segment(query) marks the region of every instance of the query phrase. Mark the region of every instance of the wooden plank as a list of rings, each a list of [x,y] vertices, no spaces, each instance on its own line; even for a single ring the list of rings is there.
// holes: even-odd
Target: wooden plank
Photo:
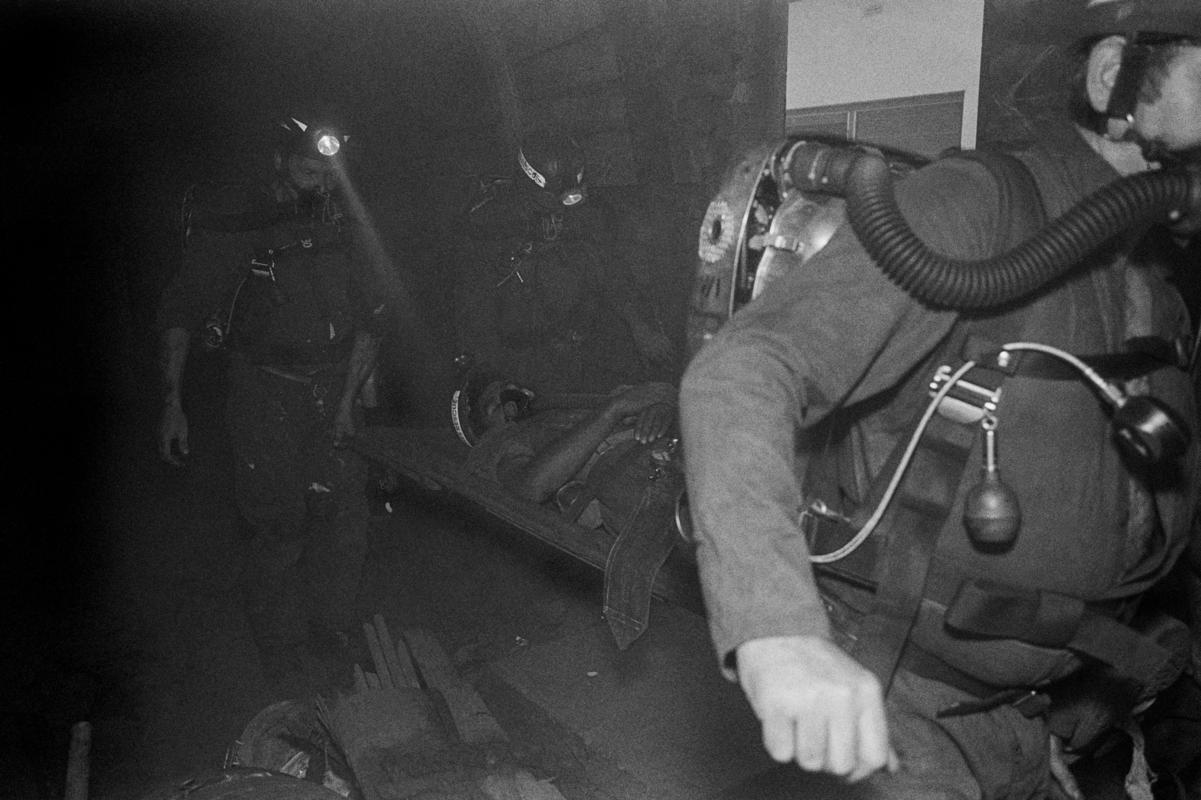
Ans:
[[[363,632],[380,684],[385,689],[395,688],[391,678],[391,673],[379,642],[376,630],[372,624],[364,622],[362,626]]]
[[[382,614],[375,614],[373,620],[379,639],[380,646],[392,676],[393,683],[399,687],[419,688],[420,684],[412,664],[411,658],[403,640],[395,646]]]
[[[445,699],[461,738],[466,743],[471,745],[507,741],[507,736],[473,687],[461,678],[438,641],[427,631],[420,629],[405,630],[402,635],[428,689],[439,691]]]

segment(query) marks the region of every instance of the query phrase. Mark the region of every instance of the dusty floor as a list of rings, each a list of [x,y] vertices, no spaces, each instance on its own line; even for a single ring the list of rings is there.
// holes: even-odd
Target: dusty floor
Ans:
[[[69,725],[83,719],[93,725],[91,792],[98,799],[139,798],[158,785],[221,765],[227,749],[255,713],[290,691],[265,683],[236,589],[242,555],[226,465],[229,455],[217,420],[220,384],[192,392],[192,451],[187,468],[178,471],[158,462],[153,450],[151,415],[130,408],[91,445],[105,454],[91,490],[79,503],[88,541],[71,555],[46,557],[45,585],[30,588],[28,601],[53,598],[55,606],[27,609],[14,627],[13,651],[27,657],[10,661],[13,710],[3,716],[3,745],[20,798],[61,797]],[[363,619],[380,612],[393,630],[423,626],[434,633],[516,742],[518,753],[539,777],[552,777],[566,797],[626,800],[680,800],[715,797],[771,765],[759,750],[756,726],[737,689],[718,677],[700,614],[656,601],[650,631],[626,653],[617,652],[599,612],[600,573],[447,502],[412,493],[373,519],[371,556],[363,587]]]

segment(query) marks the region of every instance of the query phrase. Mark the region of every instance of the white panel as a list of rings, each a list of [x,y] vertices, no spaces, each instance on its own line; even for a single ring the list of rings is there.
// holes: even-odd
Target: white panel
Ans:
[[[967,148],[975,144],[984,0],[796,0],[790,3],[786,92],[786,108],[793,109],[958,91],[965,93],[961,144]]]

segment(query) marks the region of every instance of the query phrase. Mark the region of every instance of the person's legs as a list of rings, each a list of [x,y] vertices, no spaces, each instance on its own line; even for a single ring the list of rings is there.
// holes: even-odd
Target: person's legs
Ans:
[[[882,797],[898,800],[938,797],[971,800],[1029,800],[1046,797],[1050,786],[1048,733],[1041,718],[1029,719],[1007,704],[990,711],[939,719],[936,714],[954,704],[976,699],[958,689],[901,670],[895,678],[888,699],[890,736],[902,764],[896,774],[877,776],[870,781]]]
[[[985,712],[939,718],[938,713],[956,704],[978,700],[961,689],[902,670],[896,672],[886,700],[890,739],[900,759],[900,770],[892,774],[881,773],[868,779],[850,797],[895,799],[950,798],[969,800],[1028,800],[1047,796],[1050,787],[1049,734],[1043,717],[1027,718],[1009,704]],[[822,595],[836,643],[852,653],[855,648],[867,595],[835,581],[823,580]]]
[[[302,565],[308,618],[313,631],[319,635],[350,634],[358,628],[363,616],[357,601],[368,544],[369,505],[365,489],[368,477],[367,463],[354,451],[346,447],[334,447],[328,421],[321,419],[314,423],[307,440],[305,458],[307,474],[308,542]]]
[[[305,545],[303,479],[298,469],[299,438],[295,428],[294,388],[250,365],[235,360],[231,367],[226,419],[234,452],[234,480],[237,508],[253,534],[248,543],[242,581],[246,610],[269,680],[277,680],[286,672],[299,669],[296,650],[307,637],[297,564]]]

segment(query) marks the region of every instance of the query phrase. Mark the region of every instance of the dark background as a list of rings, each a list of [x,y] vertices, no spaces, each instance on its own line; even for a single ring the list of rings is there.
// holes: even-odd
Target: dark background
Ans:
[[[325,114],[353,121],[353,176],[401,278],[428,275],[428,221],[417,212],[428,190],[429,148],[456,108],[468,107],[487,128],[491,106],[471,93],[481,85],[455,18],[422,0],[393,3],[328,3],[18,2],[0,10],[6,80],[4,210],[9,316],[10,420],[22,443],[12,455],[24,465],[16,494],[25,529],[10,536],[13,603],[47,611],[75,604],[102,553],[102,528],[113,497],[106,493],[113,433],[138,436],[151,453],[160,392],[155,365],[154,303],[180,259],[179,214],[184,189],[197,180],[264,178],[272,128],[281,117]],[[425,345],[436,340],[425,320],[442,321],[440,284],[416,279],[415,329],[404,333],[412,353],[443,361]]]

